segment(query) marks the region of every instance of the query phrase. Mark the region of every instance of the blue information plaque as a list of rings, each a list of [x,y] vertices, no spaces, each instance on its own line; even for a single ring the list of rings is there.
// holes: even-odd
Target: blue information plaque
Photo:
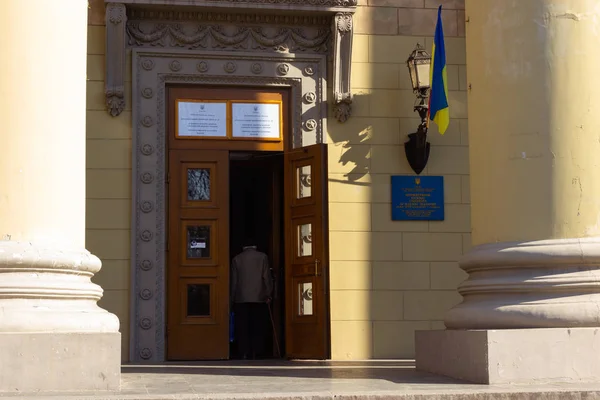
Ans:
[[[411,176],[391,176],[392,208],[392,220],[396,221],[401,220],[444,220],[444,197],[443,176],[423,176],[419,177]]]

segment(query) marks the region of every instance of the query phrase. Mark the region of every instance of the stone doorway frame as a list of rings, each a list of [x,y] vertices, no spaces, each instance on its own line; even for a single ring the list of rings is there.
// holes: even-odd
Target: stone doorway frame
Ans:
[[[132,168],[132,248],[130,361],[135,362],[165,362],[166,300],[166,266],[165,262],[166,242],[166,146],[167,116],[166,87],[171,84],[270,87],[289,87],[291,91],[291,137],[287,138],[296,147],[324,142],[327,109],[326,82],[326,57],[322,55],[272,55],[264,56],[240,53],[192,54],[185,52],[151,52],[133,50],[132,55],[133,82],[132,87],[132,147],[133,151]]]
[[[293,148],[325,142],[328,110],[328,90],[332,96],[332,115],[341,123],[350,118],[352,98],[350,87],[353,23],[357,0],[122,0],[117,3],[106,0],[106,69],[105,90],[107,110],[115,118],[125,109],[125,70],[130,48],[132,64],[132,188],[130,346],[130,362],[163,362],[166,358],[166,209],[166,87],[171,84],[270,87],[289,87],[291,92],[291,130],[289,139]]]

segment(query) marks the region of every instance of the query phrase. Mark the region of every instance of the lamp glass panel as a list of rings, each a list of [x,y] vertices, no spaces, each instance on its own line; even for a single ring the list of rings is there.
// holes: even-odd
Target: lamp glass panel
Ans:
[[[407,64],[408,64],[409,73],[413,90],[415,90],[418,88],[417,73],[416,69],[415,68],[414,60],[410,60]]]
[[[419,88],[426,88],[430,86],[430,65],[429,63],[426,63],[422,64],[417,64],[418,87]]]

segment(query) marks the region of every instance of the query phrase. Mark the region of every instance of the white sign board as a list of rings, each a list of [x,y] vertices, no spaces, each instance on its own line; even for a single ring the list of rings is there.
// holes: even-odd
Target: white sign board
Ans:
[[[236,102],[232,104],[232,138],[239,138],[266,139],[280,139],[281,133],[280,117],[281,113],[281,104],[277,103],[238,103]]]
[[[182,137],[227,137],[227,102],[220,103],[212,102],[191,102],[179,101],[177,106],[178,108],[178,129],[177,136]]]

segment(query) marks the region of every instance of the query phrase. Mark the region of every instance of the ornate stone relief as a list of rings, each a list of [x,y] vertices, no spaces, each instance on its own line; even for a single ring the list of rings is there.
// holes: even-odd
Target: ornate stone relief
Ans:
[[[140,327],[145,330],[147,330],[151,328],[152,326],[152,319],[147,317],[140,319]]]
[[[229,73],[233,73],[236,71],[237,67],[238,66],[234,63],[236,62],[229,61],[230,62],[226,62],[223,67],[226,72]]]
[[[316,129],[317,125],[317,121],[314,119],[310,119],[306,121],[305,126],[307,130],[312,131]]]
[[[152,269],[153,265],[151,261],[149,260],[142,260],[139,265],[142,270],[144,271],[148,271]]]
[[[148,88],[144,88],[141,93],[142,93],[142,96],[147,99],[151,99],[153,95],[153,91],[152,88],[146,87]]]
[[[153,295],[151,290],[147,289],[143,289],[140,293],[140,297],[144,300],[148,300],[152,298]]]
[[[263,70],[263,65],[260,63],[253,63],[251,67],[251,71],[255,74],[261,74]]]
[[[176,72],[180,70],[181,70],[182,67],[180,62],[176,60],[175,60],[170,63],[170,67],[171,71]]]
[[[114,116],[119,115],[125,107],[124,90],[125,47],[215,52],[241,52],[263,54],[327,54],[333,59],[334,115],[338,121],[345,122],[351,115],[350,67],[353,27],[353,13],[357,4],[357,0],[125,0],[120,3],[107,3],[107,21],[115,21],[107,24],[107,78],[106,97],[110,113]],[[203,11],[173,8],[180,5],[191,6],[235,6],[235,11],[227,12]],[[210,65],[203,60],[197,62],[196,71],[202,74],[209,73]],[[256,75],[266,74],[258,62],[245,70]],[[293,9],[320,10],[323,14],[289,13]],[[276,13],[258,13],[251,10],[253,5],[280,12]],[[217,65],[229,73],[237,72],[237,64]],[[142,62],[142,68],[151,72],[154,67],[153,61],[149,59]],[[282,64],[274,73],[283,76],[287,74],[286,65]],[[169,69],[176,73],[181,67],[175,60]],[[309,77],[314,73],[311,66],[306,66],[303,73]],[[143,8],[145,5],[168,5],[168,7]]]
[[[132,198],[135,209],[132,218],[132,261],[133,277],[130,349],[130,359],[134,362],[160,362],[165,360],[165,292],[166,202],[165,168],[166,156],[167,86],[171,84],[266,87],[281,87],[290,89],[291,130],[289,138],[294,148],[316,143],[322,143],[325,135],[323,122],[327,113],[327,55],[314,53],[292,54],[277,53],[261,54],[234,52],[213,52],[191,53],[184,51],[160,51],[132,50],[133,73],[132,104],[133,153],[132,168],[133,179]],[[236,65],[235,71],[229,73],[225,67],[229,62]],[[286,75],[280,75],[278,70],[281,65],[286,65]],[[172,65],[181,66],[177,71],[173,71]]]
[[[280,75],[284,76],[288,74],[290,68],[288,64],[283,63],[278,65],[277,70],[279,74]]]
[[[208,72],[209,68],[210,68],[208,63],[204,61],[200,61],[197,65],[197,69],[199,72],[204,73]]]
[[[330,33],[329,29],[322,27],[315,32],[304,32],[311,29],[300,27],[282,27],[273,33],[259,26],[206,25],[200,25],[179,22],[155,23],[140,21],[130,21],[127,25],[128,45],[135,47],[158,46],[168,48],[184,48],[192,50],[201,49],[234,50],[282,52],[309,52],[326,53],[329,41]]]
[[[313,92],[308,92],[304,94],[304,99],[306,103],[311,104],[315,102],[316,100],[316,94]]]

